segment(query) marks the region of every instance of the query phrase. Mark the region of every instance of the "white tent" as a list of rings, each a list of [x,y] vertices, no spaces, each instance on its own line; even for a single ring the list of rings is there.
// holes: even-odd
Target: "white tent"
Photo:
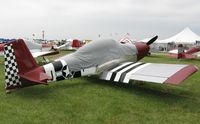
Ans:
[[[199,36],[192,31],[187,27],[187,28],[184,29],[184,30],[177,34],[167,39],[161,40],[156,43],[170,43],[174,42],[176,44],[194,44],[197,42],[195,41],[200,41],[200,36]]]

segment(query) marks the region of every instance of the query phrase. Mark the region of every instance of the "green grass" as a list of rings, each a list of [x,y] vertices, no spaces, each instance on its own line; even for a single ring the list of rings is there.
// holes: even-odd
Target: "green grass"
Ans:
[[[1,82],[0,87],[0,123],[4,124],[9,123],[19,124],[40,123],[65,124],[69,123],[82,124],[100,124],[104,123],[113,124],[132,123],[147,124],[161,124],[170,123],[181,124],[190,123],[195,124],[199,123],[200,118],[200,72],[198,72],[185,81],[179,86],[163,85],[150,83],[146,83],[143,85],[137,82],[133,82],[128,84],[113,83],[99,80],[97,76],[85,77],[57,82],[55,82],[46,86],[40,85],[35,86],[18,90],[9,94],[5,94],[4,85],[4,73],[3,58],[0,58],[0,71],[1,69],[0,78]],[[160,54],[153,54],[153,55],[142,60],[146,62],[175,63],[193,64],[200,67],[200,59],[194,60],[179,60],[168,58]],[[63,55],[66,52],[62,52]]]

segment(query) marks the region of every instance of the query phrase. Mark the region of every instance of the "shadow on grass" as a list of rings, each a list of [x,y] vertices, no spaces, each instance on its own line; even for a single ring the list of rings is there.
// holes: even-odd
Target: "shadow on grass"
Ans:
[[[39,99],[46,99],[52,97],[52,94],[55,94],[60,91],[58,90],[63,90],[79,86],[83,86],[84,87],[86,85],[90,85],[90,83],[78,83],[68,82],[70,83],[64,82],[60,82],[62,83],[55,83],[54,85],[54,83],[47,85],[38,85],[24,88],[20,89],[16,89],[18,90],[14,91],[15,95],[28,99],[36,98]],[[69,79],[68,81],[70,81]]]
[[[115,89],[125,91],[123,92],[139,93],[151,95],[165,97],[173,98],[177,99],[182,98],[188,98],[192,99],[194,97],[187,97],[191,94],[185,90],[179,89],[172,87],[164,86],[160,84],[149,84],[145,83],[141,85],[141,82],[133,82],[128,84],[112,82],[108,81],[101,80],[96,76],[92,76],[90,77],[84,77],[80,80],[85,80],[86,83],[79,82],[75,82],[68,80],[63,81],[65,82],[59,82],[51,83],[48,85],[38,85],[30,87],[19,89],[15,91],[14,92],[19,96],[31,98],[31,97],[28,96],[35,96],[39,98],[48,98],[49,94],[57,92],[57,91],[75,87],[75,88],[78,86],[95,85],[94,84],[107,86],[115,88]]]
[[[200,101],[194,97],[193,96],[191,97],[192,94],[186,90],[180,89],[182,88],[171,87],[166,85],[154,84],[153,85],[149,83],[149,84],[145,83],[141,85],[137,83],[131,84],[133,83],[127,84],[119,83],[104,81],[99,80],[97,76],[93,76],[89,78],[85,77],[81,78],[82,81],[78,81],[74,82],[69,80],[55,84],[51,84],[48,86],[33,86],[35,87],[21,89],[20,91],[14,92],[15,96],[21,97],[25,99],[38,99],[42,100],[51,99],[55,99],[57,94],[67,93],[67,90],[71,90],[71,92],[75,92],[73,90],[77,87],[87,87],[89,84],[92,88],[92,85],[99,85],[109,87],[113,87],[111,88],[132,94],[133,94],[139,97],[147,99],[150,101],[161,103],[175,107],[178,107],[183,109],[187,111],[198,111],[200,106]]]
[[[118,90],[119,90],[133,94],[139,96],[139,97],[147,99],[151,101],[155,101],[159,103],[163,103],[171,106],[181,108],[187,111],[192,112],[200,112],[199,108],[200,106],[200,102],[197,98],[192,95],[195,95],[189,92],[189,91],[178,88],[177,87],[177,86],[172,87],[170,86],[158,84],[156,84],[148,83],[150,84],[144,83],[142,86],[141,83],[130,83],[128,84],[111,82],[107,81],[98,81],[98,79],[94,77],[90,78],[87,78],[87,80],[91,82],[96,84],[101,85],[112,87]]]
[[[105,81],[99,81],[98,77],[94,77],[96,76],[89,78],[85,79],[89,81],[87,82],[91,82],[99,85],[103,85],[113,87],[117,89],[124,90],[122,91],[129,92],[138,92],[138,91],[143,93],[146,94],[158,95],[162,95],[174,97],[183,97],[175,94],[173,94],[171,93],[161,87],[158,87],[162,85],[160,84],[153,84],[159,86],[157,87],[153,87],[156,89],[152,89],[152,86],[150,86],[149,88],[147,83],[138,82],[140,81],[134,83],[134,82],[129,83],[127,84],[115,82]]]
[[[145,57],[149,58],[164,58],[161,56],[155,55],[152,55],[148,56]]]
[[[151,83],[145,83],[138,81],[132,82],[128,84],[112,82],[108,81],[99,81],[98,77],[94,77],[96,76],[90,78],[86,78],[87,81],[90,82],[100,85],[103,85],[113,87],[117,89],[118,89],[122,90],[126,92],[130,92],[134,93],[135,92],[139,92],[145,94],[159,96],[163,97],[178,98],[195,99],[195,97],[189,95],[193,95],[192,93],[187,90],[183,89],[178,86],[167,85]]]

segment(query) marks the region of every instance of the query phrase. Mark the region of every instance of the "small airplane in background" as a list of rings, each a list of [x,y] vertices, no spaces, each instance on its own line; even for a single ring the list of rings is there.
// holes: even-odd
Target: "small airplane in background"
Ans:
[[[199,45],[191,47],[190,49],[186,50],[184,48],[182,44],[179,44],[178,47],[178,49],[176,49],[169,51],[169,57],[173,58],[182,59],[193,59],[197,58],[200,54],[199,51],[200,53],[200,46]]]
[[[25,40],[27,41],[24,41],[26,45],[27,46],[31,53],[34,58],[40,57],[44,57],[50,55],[58,54],[59,52],[55,50],[51,49],[54,47],[52,45],[46,44],[40,44],[29,41]],[[0,44],[0,54],[3,55],[4,45],[6,44]],[[45,58],[43,59],[46,61],[47,61]]]
[[[59,52],[53,49],[53,45],[47,44],[41,44],[29,41],[25,41],[26,46],[27,46],[31,53],[34,58],[41,57],[42,55],[42,57],[50,55],[58,54]]]
[[[51,63],[39,66],[36,62],[23,40],[20,39],[10,43],[8,43],[4,46],[5,68],[5,87],[7,91],[14,89],[40,84],[47,84],[51,82],[69,79],[85,76],[94,75],[99,75],[100,79],[110,81],[117,82],[128,83],[132,80],[146,81],[149,82],[171,84],[177,85],[194,73],[199,69],[195,66],[191,65],[175,64],[166,64],[150,63],[138,62],[148,54],[149,50],[149,45],[153,43],[158,37],[156,36],[146,43],[138,42],[133,44],[131,43],[120,43],[117,41],[109,39],[105,40],[92,41],[91,43],[85,45],[76,51],[70,54],[64,56],[58,59]]]
[[[64,44],[60,46],[53,46],[53,49],[58,50],[76,50],[83,46],[83,43],[79,40],[76,39],[72,40],[66,40],[68,41]]]

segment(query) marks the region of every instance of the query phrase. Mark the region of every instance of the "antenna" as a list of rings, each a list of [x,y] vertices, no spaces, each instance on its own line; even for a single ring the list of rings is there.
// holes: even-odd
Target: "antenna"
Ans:
[[[42,30],[42,38],[44,41],[45,32],[46,31]]]

